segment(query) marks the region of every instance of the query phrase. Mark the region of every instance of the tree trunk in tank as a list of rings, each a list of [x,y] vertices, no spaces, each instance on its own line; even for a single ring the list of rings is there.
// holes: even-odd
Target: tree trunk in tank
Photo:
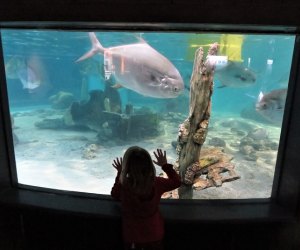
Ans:
[[[176,164],[178,166],[180,175],[182,179],[182,185],[179,189],[179,199],[192,199],[193,193],[192,186],[195,173],[193,170],[193,164],[200,161],[199,159],[201,148],[206,138],[210,115],[211,109],[211,97],[213,89],[213,80],[214,64],[210,57],[211,56],[217,55],[218,44],[216,43],[212,44],[208,52],[208,56],[204,60],[204,53],[201,47],[196,51],[195,55],[193,71],[190,82],[190,109],[188,118],[179,126],[179,130],[177,142],[177,149],[178,158]]]

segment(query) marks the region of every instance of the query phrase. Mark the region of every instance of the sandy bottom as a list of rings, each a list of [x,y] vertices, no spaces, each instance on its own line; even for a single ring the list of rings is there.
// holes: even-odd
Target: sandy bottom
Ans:
[[[162,148],[166,150],[169,163],[174,163],[177,157],[175,149],[171,145],[171,141],[176,141],[178,132],[178,125],[187,117],[179,114],[171,121],[167,119],[161,121],[162,136],[152,138],[148,138],[142,141],[97,141],[96,132],[92,131],[80,131],[39,129],[33,124],[47,117],[52,119],[61,117],[61,114],[53,112],[47,113],[47,107],[43,110],[19,111],[12,112],[15,127],[14,131],[20,141],[15,147],[15,156],[19,183],[46,188],[101,194],[109,194],[115,178],[116,171],[111,165],[114,158],[121,156],[130,145],[137,145],[143,147],[150,151],[152,155],[156,148]],[[224,126],[224,121],[238,121],[239,129],[247,133],[250,129],[262,127],[268,131],[268,136],[272,141],[279,142],[280,128],[229,115],[215,114],[211,119],[209,132],[204,147],[214,137],[222,138],[226,143],[225,152],[234,155],[233,162],[237,173],[242,177],[234,181],[225,183],[220,187],[212,187],[202,190],[194,190],[194,199],[232,199],[265,198],[270,197],[272,186],[277,154],[277,150],[260,151],[256,154],[260,157],[255,161],[249,161],[239,152],[238,145],[242,137],[233,131],[232,127]],[[84,151],[92,144],[98,144],[94,154],[94,158],[88,159],[84,158]],[[157,174],[163,172],[158,166]]]

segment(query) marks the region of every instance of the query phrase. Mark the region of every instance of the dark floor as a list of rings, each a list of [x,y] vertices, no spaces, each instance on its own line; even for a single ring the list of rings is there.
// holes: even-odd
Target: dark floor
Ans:
[[[83,216],[73,215],[59,214],[47,211],[30,210],[22,211],[7,209],[0,209],[0,250],[40,250],[44,249],[49,250],[105,249],[121,249],[122,245],[119,219],[96,218]],[[174,223],[166,221],[165,250],[185,249],[217,250],[265,250],[269,249],[280,250],[300,250],[298,230],[299,231],[297,224],[270,223],[200,223]]]

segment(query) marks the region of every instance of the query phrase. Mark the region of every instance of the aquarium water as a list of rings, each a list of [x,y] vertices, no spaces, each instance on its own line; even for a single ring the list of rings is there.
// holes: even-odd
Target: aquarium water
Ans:
[[[125,32],[105,31],[84,32],[63,30],[3,29],[1,35],[5,67],[6,81],[18,183],[33,186],[52,189],[109,195],[117,172],[112,166],[113,159],[120,157],[129,146],[137,145],[147,149],[152,154],[158,148],[166,149],[168,161],[174,165],[178,157],[176,150],[179,125],[188,118],[190,101],[190,83],[196,50],[202,46],[205,56],[210,46],[216,42],[219,46],[218,56],[211,59],[215,64],[212,107],[207,136],[203,148],[218,148],[231,158],[231,162],[239,178],[228,182],[203,188],[198,185],[193,186],[193,199],[233,199],[268,198],[271,194],[280,138],[295,37],[288,35],[274,35],[240,34],[129,31]],[[203,180],[208,178],[204,172],[199,178]],[[162,174],[162,170],[157,166],[157,175]]]

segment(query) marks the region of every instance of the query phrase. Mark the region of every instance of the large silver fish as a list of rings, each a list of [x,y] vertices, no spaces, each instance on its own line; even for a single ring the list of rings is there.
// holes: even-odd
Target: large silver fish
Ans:
[[[269,121],[276,124],[281,124],[282,121],[285,104],[287,92],[287,91],[286,87],[285,89],[276,89],[264,94],[260,91],[256,105],[256,111]]]
[[[250,69],[244,66],[243,65],[243,64],[231,61],[228,61],[226,65],[218,70],[219,69],[216,69],[215,74],[217,79],[220,81],[221,85],[220,87],[244,87],[254,85],[256,81],[256,74]]]
[[[105,77],[108,78],[113,75],[117,83],[142,95],[158,98],[175,98],[184,91],[184,83],[180,74],[174,65],[165,57],[146,43],[143,41],[133,44],[105,48],[101,45],[94,32],[90,32],[89,35],[92,45],[91,50],[78,59],[76,62],[79,62],[99,53],[104,55],[104,65]]]

